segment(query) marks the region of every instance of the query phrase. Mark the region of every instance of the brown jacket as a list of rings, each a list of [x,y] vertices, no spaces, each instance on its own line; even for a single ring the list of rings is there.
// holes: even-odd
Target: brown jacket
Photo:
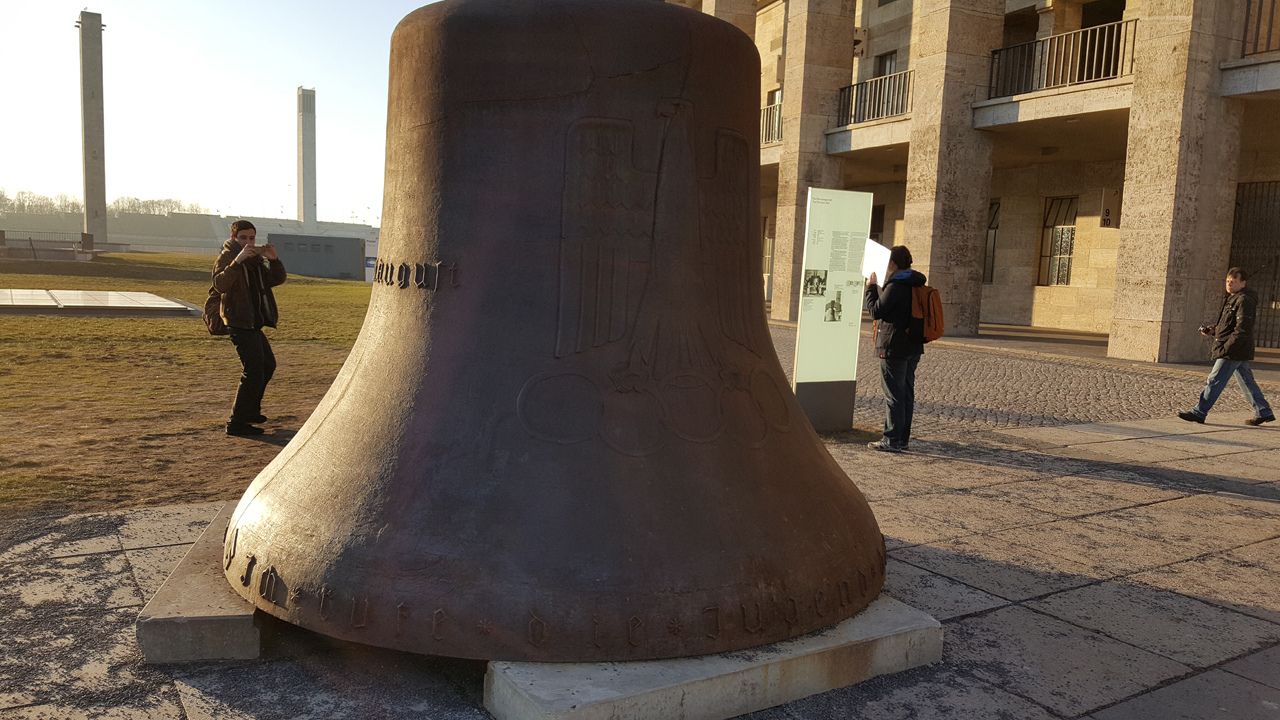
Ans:
[[[228,239],[215,263],[212,275],[213,288],[221,293],[220,314],[227,327],[234,329],[259,329],[264,326],[277,327],[278,311],[271,288],[284,283],[287,276],[282,262],[278,259],[267,262],[263,257],[243,263],[233,263],[243,247],[233,239]],[[261,289],[260,293],[254,293],[255,286]]]

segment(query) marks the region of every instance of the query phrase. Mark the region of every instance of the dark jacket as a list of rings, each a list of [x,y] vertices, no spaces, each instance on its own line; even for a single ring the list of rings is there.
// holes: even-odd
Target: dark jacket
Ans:
[[[883,288],[868,284],[865,292],[864,307],[876,323],[876,354],[882,358],[897,358],[921,355],[924,349],[922,328],[917,328],[916,333],[911,333],[912,322],[911,305],[912,288],[926,285],[926,276],[914,270],[903,270],[887,279]]]
[[[220,314],[227,327],[233,329],[259,329],[264,326],[277,327],[278,311],[271,288],[284,283],[287,276],[282,262],[278,259],[270,261],[259,257],[244,263],[232,263],[243,247],[233,239],[228,239],[215,263],[212,275],[214,289],[221,293]]]
[[[1211,358],[1246,361],[1254,359],[1255,339],[1254,333],[1258,302],[1256,292],[1246,287],[1240,292],[1227,295],[1223,302],[1218,322],[1214,327]]]

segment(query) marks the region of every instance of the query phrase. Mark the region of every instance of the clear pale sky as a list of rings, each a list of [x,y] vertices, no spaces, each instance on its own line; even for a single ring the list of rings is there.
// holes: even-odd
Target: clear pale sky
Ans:
[[[382,192],[389,41],[396,22],[427,0],[92,0],[0,0],[0,189],[82,197],[78,31],[74,25],[82,8],[103,14],[107,201],[122,196],[195,202],[221,214],[296,217],[296,87],[316,88],[317,122],[318,215],[320,220],[380,223]]]

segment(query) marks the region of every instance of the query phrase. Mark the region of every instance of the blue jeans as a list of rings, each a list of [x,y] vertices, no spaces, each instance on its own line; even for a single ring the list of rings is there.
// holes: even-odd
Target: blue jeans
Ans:
[[[1262,417],[1274,415],[1255,380],[1248,361],[1240,361],[1225,359],[1216,359],[1198,403],[1191,412],[1203,419],[1210,411],[1232,375],[1234,374],[1242,390],[1253,406],[1257,416]]]
[[[882,387],[886,402],[886,410],[883,435],[885,442],[894,447],[905,448],[909,445],[914,403],[915,372],[921,356],[915,355],[909,357],[885,358],[880,359]]]

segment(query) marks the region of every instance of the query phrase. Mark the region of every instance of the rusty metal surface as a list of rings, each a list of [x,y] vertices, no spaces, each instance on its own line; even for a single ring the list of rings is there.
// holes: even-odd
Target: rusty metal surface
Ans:
[[[473,658],[548,661],[632,660],[712,653],[766,644],[836,623],[865,607],[881,591],[884,544],[867,502],[826,451],[798,408],[770,343],[764,318],[758,233],[758,57],[751,40],[724,22],[657,0],[446,0],[408,15],[393,34],[384,222],[371,304],[360,335],[333,386],[296,437],[248,488],[235,513],[225,543],[226,576],[236,591],[272,615],[331,636],[413,652]]]

